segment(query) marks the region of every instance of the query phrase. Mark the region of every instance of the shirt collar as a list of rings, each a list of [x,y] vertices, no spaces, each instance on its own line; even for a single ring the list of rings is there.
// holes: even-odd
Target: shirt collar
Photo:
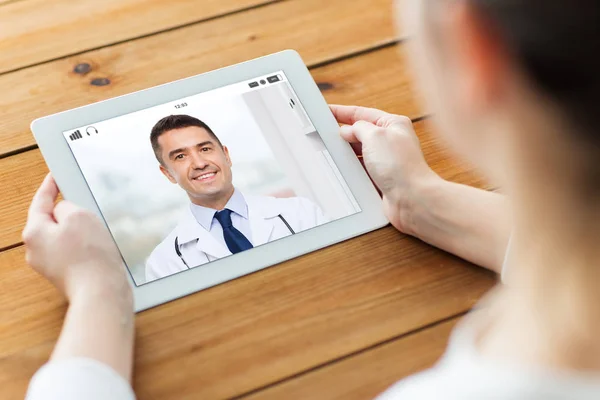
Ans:
[[[210,231],[211,229],[213,219],[215,214],[218,210],[201,206],[191,203],[191,211],[196,220],[205,230]],[[224,208],[228,209],[246,219],[248,219],[248,207],[245,198],[239,190],[235,189],[233,194]]]

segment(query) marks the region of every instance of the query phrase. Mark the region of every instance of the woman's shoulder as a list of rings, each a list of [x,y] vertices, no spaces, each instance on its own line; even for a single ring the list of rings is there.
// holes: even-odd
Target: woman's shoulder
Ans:
[[[478,353],[475,338],[484,316],[475,311],[474,315],[469,315],[454,328],[444,354],[434,366],[420,373],[415,374],[395,384],[375,400],[431,400],[435,399],[454,400],[479,400],[483,399],[506,400],[512,399],[531,400],[553,399],[558,400],[585,400],[600,399],[600,375],[592,378],[565,372],[549,371],[542,368],[524,366],[516,362],[502,361],[488,358]]]

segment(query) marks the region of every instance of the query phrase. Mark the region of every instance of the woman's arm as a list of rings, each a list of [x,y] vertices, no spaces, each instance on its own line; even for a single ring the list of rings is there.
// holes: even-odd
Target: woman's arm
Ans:
[[[500,274],[511,228],[510,215],[506,199],[503,195],[439,179],[425,182],[415,189],[409,204],[404,205],[405,209],[402,225],[406,233],[473,263],[487,268]]]
[[[379,110],[361,107],[332,105],[331,109],[339,123],[343,124],[341,134],[344,139],[351,143],[356,152],[363,160],[366,169],[382,195],[384,210],[391,223],[399,230],[481,266],[500,273],[511,227],[508,208],[503,195],[445,181],[432,171],[425,160],[411,121],[407,117],[389,114]]]
[[[130,291],[108,288],[100,286],[86,289],[86,294],[81,294],[71,300],[69,306],[61,333],[50,360],[52,361],[77,357],[90,358],[101,362],[111,367],[129,382],[131,378],[133,353],[134,327],[133,320],[133,306]]]
[[[72,367],[73,363],[65,362],[71,360],[87,360],[89,368],[84,370],[93,373],[104,368],[109,371],[105,376],[119,377],[128,386],[131,379],[134,335],[132,291],[126,278],[123,262],[110,235],[99,219],[93,214],[65,201],[55,204],[58,194],[58,188],[50,175],[45,179],[32,201],[23,237],[26,248],[26,261],[38,272],[54,284],[68,298],[69,306],[61,334],[49,362],[40,372],[57,380],[61,379],[60,371],[52,370],[53,366],[67,366]],[[49,381],[43,375],[36,377],[32,383]],[[76,387],[79,382],[75,381],[71,384]],[[34,386],[32,392],[39,392]]]

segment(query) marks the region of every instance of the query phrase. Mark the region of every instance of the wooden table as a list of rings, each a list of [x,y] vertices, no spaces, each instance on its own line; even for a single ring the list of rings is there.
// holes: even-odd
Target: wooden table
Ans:
[[[391,0],[177,0],[171,1],[145,0],[0,0],[0,293],[0,390],[4,399],[22,398],[31,375],[47,360],[60,329],[67,304],[52,287],[27,267],[20,236],[30,198],[47,170],[28,127],[34,118],[189,76],[287,48],[299,51],[329,102],[377,107],[414,118],[427,160],[444,178],[490,189],[469,167],[454,161],[431,134],[427,113],[413,93],[402,52],[404,37],[398,38],[394,30]],[[370,398],[398,379],[431,365],[442,352],[452,325],[496,282],[493,275],[388,227],[139,314],[136,321],[136,360],[134,386],[140,399],[252,398],[271,399]]]

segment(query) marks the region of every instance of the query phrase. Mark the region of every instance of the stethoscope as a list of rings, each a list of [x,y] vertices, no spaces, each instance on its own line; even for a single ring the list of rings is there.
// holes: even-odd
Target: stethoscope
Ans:
[[[178,241],[178,236],[177,236],[174,241],[175,251],[187,269],[190,269],[189,265],[186,262],[179,248]],[[285,218],[280,214],[278,216],[285,225],[292,235],[295,235],[296,233],[292,228]]]

